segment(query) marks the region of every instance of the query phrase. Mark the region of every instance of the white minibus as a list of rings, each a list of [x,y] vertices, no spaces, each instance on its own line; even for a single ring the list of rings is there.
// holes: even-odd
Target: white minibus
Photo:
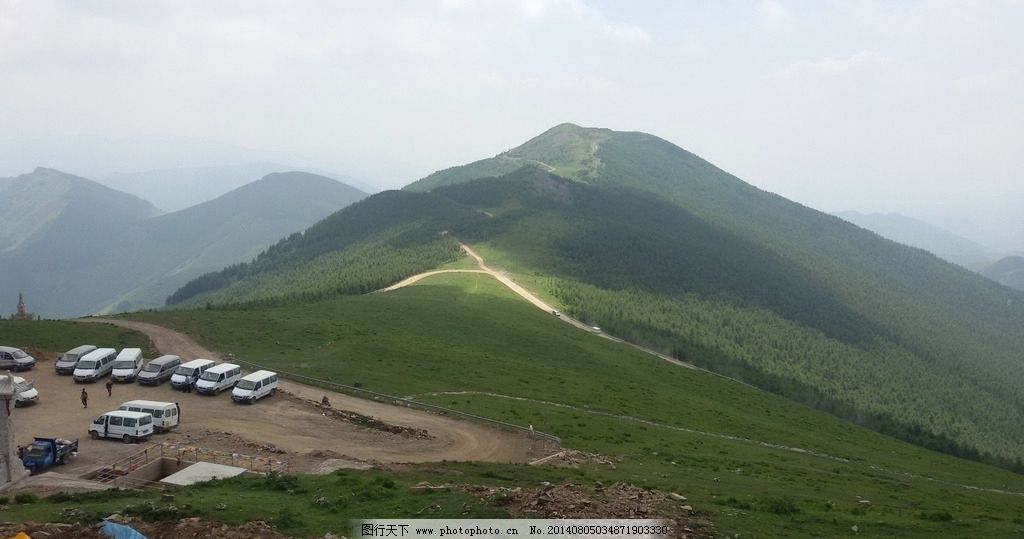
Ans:
[[[249,374],[241,378],[232,391],[232,398],[235,402],[248,403],[252,403],[263,397],[272,395],[276,392],[278,385],[278,377],[275,372],[264,370],[260,370]]]
[[[99,348],[87,354],[79,360],[73,372],[73,378],[75,382],[82,382],[89,381],[94,382],[105,376],[111,372],[116,355],[116,351],[111,348]]]
[[[155,432],[164,432],[178,425],[180,420],[180,408],[177,403],[143,400],[133,400],[122,403],[118,409],[125,411],[149,413],[153,419],[153,424]]]
[[[153,417],[148,413],[117,410],[105,413],[93,421],[89,428],[89,434],[91,438],[96,439],[103,437],[120,439],[127,443],[144,440],[153,434]]]
[[[210,368],[200,375],[199,379],[195,386],[196,392],[206,394],[217,394],[226,389],[232,388],[239,380],[241,376],[241,368],[237,365],[230,363],[221,363]]]
[[[171,386],[176,389],[185,389],[190,387],[196,382],[203,372],[215,365],[215,362],[207,359],[194,359],[178,366],[170,380]]]
[[[124,348],[117,356],[114,362],[111,375],[114,382],[133,382],[143,367],[144,360],[141,349],[137,348]]]

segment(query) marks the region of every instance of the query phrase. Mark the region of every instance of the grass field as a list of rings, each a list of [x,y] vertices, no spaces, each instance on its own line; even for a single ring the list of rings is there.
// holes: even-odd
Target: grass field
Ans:
[[[0,345],[42,349],[54,353],[61,353],[82,344],[90,344],[99,347],[107,347],[119,349],[129,347],[141,348],[147,358],[154,358],[148,337],[133,331],[104,324],[69,321],[20,321],[0,320]],[[36,357],[37,361],[52,361],[52,357]]]
[[[592,467],[587,478],[625,481],[685,493],[698,508],[715,510],[719,531],[754,536],[834,536],[850,533],[851,526],[875,536],[1005,536],[1015,534],[1024,524],[1024,476],[934,453],[868,431],[761,391],[708,374],[683,368],[572,328],[522,302],[486,275],[438,275],[396,292],[344,298],[319,303],[268,309],[141,313],[132,317],[185,330],[213,349],[277,368],[422,400],[534,427],[560,435],[569,447],[606,454],[620,460],[615,470]]]

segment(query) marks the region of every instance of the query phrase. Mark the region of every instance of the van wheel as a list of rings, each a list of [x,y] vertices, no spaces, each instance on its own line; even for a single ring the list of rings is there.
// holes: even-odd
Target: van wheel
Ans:
[[[272,396],[276,395],[277,388],[273,388],[270,393],[271,397]]]
[[[132,438],[129,435],[125,434],[122,438],[123,443],[125,443],[127,444],[132,442]]]
[[[90,431],[89,436],[90,434],[91,439],[96,440],[100,437],[98,432],[96,431]]]

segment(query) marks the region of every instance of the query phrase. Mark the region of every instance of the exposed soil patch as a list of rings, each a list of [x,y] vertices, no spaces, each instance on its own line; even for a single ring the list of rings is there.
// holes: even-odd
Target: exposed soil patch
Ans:
[[[622,483],[589,487],[569,483],[560,485],[544,484],[537,488],[470,486],[463,488],[493,505],[504,506],[514,518],[548,518],[571,519],[599,518],[610,519],[651,519],[664,518],[673,521],[673,536],[683,538],[711,537],[715,534],[709,513],[695,511],[683,496]],[[426,485],[418,485],[425,490],[434,488]]]

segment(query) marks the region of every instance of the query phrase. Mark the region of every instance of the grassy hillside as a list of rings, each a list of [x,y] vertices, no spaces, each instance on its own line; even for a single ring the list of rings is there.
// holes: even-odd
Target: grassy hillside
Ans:
[[[43,169],[5,182],[1,195],[13,208],[0,225],[0,263],[5,268],[0,278],[0,296],[13,304],[18,292],[25,292],[31,309],[47,317],[60,317],[161,306],[166,296],[196,276],[252,258],[278,238],[306,227],[366,194],[332,180],[304,173],[273,174],[209,202],[171,214],[156,215],[157,210],[147,202],[87,180],[47,169]]]
[[[91,344],[95,346],[118,348],[135,347],[143,349],[145,357],[150,358],[154,357],[148,337],[134,331],[103,324],[63,321],[20,321],[0,320],[0,345],[30,348],[54,354],[59,354],[83,344]],[[53,361],[53,356],[36,357],[37,361],[44,362]],[[44,364],[38,368],[53,368]]]
[[[573,483],[624,481],[687,494],[696,509],[710,511],[722,535],[773,537],[846,535],[854,525],[863,533],[891,537],[934,536],[1004,536],[1021,526],[1020,496],[985,489],[1024,492],[1024,476],[938,454],[863,429],[773,395],[705,373],[683,368],[568,326],[524,303],[486,275],[449,274],[427,278],[417,285],[389,293],[344,297],[313,303],[258,309],[149,312],[131,316],[185,330],[213,349],[231,350],[240,357],[281,369],[414,398],[554,432],[570,447],[614,456],[616,468],[588,464],[571,474]],[[535,468],[487,466],[489,477],[461,478],[438,471],[448,481],[501,482],[526,487],[542,480],[559,481],[564,472],[538,472]]]
[[[483,250],[490,264],[506,270],[571,314],[626,338],[918,444],[959,455],[1013,466],[1024,451],[1023,398],[1024,294],[1015,293],[923,251],[898,244],[833,217],[757,189],[684,150],[651,135],[567,126],[557,127],[508,153],[506,157],[539,161],[498,178],[469,180],[474,174],[493,170],[484,161],[448,171],[431,181],[443,185],[418,194],[430,185],[413,184],[403,199],[374,197],[364,202],[364,215],[395,214],[392,200],[415,201],[434,210],[430,227],[422,227],[415,218],[394,220],[430,236],[442,230]],[[325,294],[358,290],[350,284],[335,285],[330,273],[321,272],[302,281]],[[285,241],[261,263],[267,267],[290,262],[289,250],[302,242]],[[254,267],[235,284],[237,290],[256,289],[266,273]],[[295,297],[283,278],[273,292],[279,298]],[[355,223],[362,219],[352,209],[330,218]],[[328,255],[338,261],[358,254],[355,247]],[[222,303],[248,299],[251,293],[217,298]],[[378,282],[398,281],[403,275],[397,271]],[[377,229],[369,218],[362,238]],[[392,249],[387,253],[410,261],[402,251]],[[324,228],[319,232],[339,234],[342,228]]]
[[[249,263],[235,265],[215,273],[208,274],[191,281],[168,298],[167,304],[178,307],[288,300],[311,300],[337,294],[366,293],[390,284],[404,277],[454,260],[461,256],[458,245],[444,233],[455,222],[482,218],[469,209],[436,195],[392,191],[378,194],[320,222],[303,233],[286,237]]]

